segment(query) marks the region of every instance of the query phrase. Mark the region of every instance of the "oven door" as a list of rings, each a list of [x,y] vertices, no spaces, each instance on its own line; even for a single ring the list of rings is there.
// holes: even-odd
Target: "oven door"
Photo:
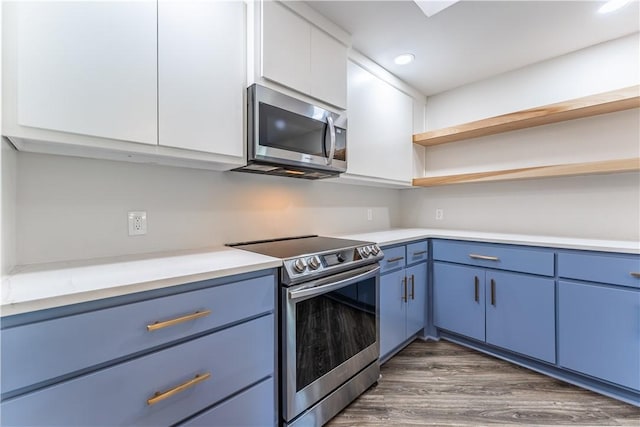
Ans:
[[[283,324],[282,383],[283,417],[289,422],[372,363],[377,363],[379,355],[379,266],[378,263],[314,281],[282,289]]]

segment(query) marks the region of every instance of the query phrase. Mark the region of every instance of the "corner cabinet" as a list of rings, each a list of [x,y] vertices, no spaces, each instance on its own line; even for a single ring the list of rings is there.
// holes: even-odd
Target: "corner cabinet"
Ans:
[[[353,61],[348,61],[348,132],[349,144],[347,156],[348,166],[346,177],[365,178],[403,186],[411,186],[413,172],[413,149],[410,143],[413,129],[413,99],[393,86],[379,78]]]
[[[247,425],[274,426],[276,422],[275,338],[275,279],[273,271],[263,271],[229,278],[217,279],[3,318],[0,336],[2,343],[2,400],[0,404],[0,421],[2,425],[81,425],[85,426],[164,425],[203,425],[214,426]]]
[[[411,341],[425,327],[427,292],[427,271],[428,245],[426,241],[422,241],[405,245],[382,248],[385,257],[382,261],[380,287],[380,360],[385,361]]]
[[[19,150],[133,161],[143,161],[218,169],[229,169],[243,162],[243,99],[245,87],[245,6],[244,2],[190,1],[161,1],[155,2],[10,2],[3,5],[3,59],[5,65],[3,79],[3,134],[11,139]]]

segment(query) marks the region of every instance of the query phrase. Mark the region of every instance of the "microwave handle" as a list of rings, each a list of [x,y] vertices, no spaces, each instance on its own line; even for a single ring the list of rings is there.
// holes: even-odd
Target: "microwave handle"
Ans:
[[[336,134],[334,122],[331,116],[327,116],[327,122],[329,127],[330,133],[330,144],[331,142],[329,153],[327,160],[327,165],[331,165],[335,154],[336,144]]]

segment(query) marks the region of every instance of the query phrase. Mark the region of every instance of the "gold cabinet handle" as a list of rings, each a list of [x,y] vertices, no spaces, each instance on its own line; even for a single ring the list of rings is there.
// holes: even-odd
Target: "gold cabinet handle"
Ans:
[[[202,374],[198,374],[192,379],[186,382],[166,391],[162,392],[156,392],[153,397],[149,398],[147,401],[147,405],[153,405],[172,396],[184,391],[202,382],[207,380],[211,377],[211,373],[206,373]]]
[[[479,302],[479,278],[478,276],[474,276],[474,298],[475,302]]]
[[[396,258],[391,258],[387,260],[387,263],[391,263],[402,260],[403,259],[405,258],[403,257],[394,257]]]
[[[424,254],[428,253],[427,252],[427,250],[423,250],[423,251],[414,252],[413,255],[414,257],[417,256]]]
[[[203,310],[201,311],[197,311],[194,313],[183,316],[176,318],[164,321],[158,321],[152,324],[147,325],[147,331],[153,331],[176,325],[185,322],[205,317],[211,315],[211,310]]]
[[[475,254],[469,254],[469,257],[473,259],[484,260],[495,261],[499,261],[499,258],[494,256],[490,256]]]
[[[402,279],[402,283],[404,288],[404,292],[402,297],[402,301],[407,302],[407,278],[406,276]]]
[[[630,275],[636,278],[640,278],[640,272],[630,272]]]
[[[496,304],[496,297],[495,280],[493,279],[491,279],[491,305],[495,306]]]
[[[413,301],[415,298],[415,287],[414,289],[415,282],[415,278],[413,274],[411,276],[411,292],[410,296]]]

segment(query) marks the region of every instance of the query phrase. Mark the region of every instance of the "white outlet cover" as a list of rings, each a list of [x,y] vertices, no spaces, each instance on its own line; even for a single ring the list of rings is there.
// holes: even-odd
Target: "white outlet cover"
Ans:
[[[141,235],[145,235],[147,232],[147,215],[146,211],[132,211],[128,213],[128,230],[129,236]]]

